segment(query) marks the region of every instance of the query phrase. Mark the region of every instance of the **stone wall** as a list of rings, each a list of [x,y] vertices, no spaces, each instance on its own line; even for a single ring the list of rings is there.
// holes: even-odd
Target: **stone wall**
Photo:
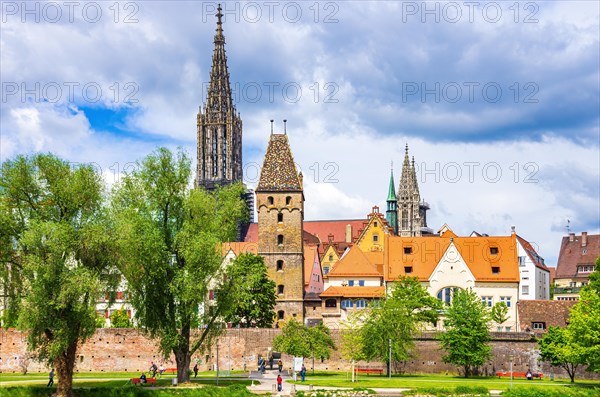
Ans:
[[[147,371],[151,362],[162,363],[168,368],[175,367],[175,361],[173,356],[166,360],[162,359],[158,351],[156,341],[152,341],[135,329],[99,329],[97,333],[79,349],[76,370],[82,372],[96,371],[100,372],[119,371],[129,371],[138,372]],[[256,369],[256,363],[259,355],[268,356],[273,338],[282,331],[278,329],[229,329],[219,339],[217,356],[217,345],[213,346],[207,352],[194,355],[192,362],[198,362],[201,370],[214,369],[218,355],[220,371],[246,369]],[[539,361],[537,342],[527,333],[493,334],[493,359],[481,368],[484,375],[509,370],[510,355],[513,355],[513,371],[518,372],[526,372],[529,367],[534,372],[541,372],[548,376],[553,373],[558,377],[567,377],[566,372]],[[396,369],[408,373],[457,373],[456,367],[443,363],[441,352],[433,334],[423,334],[415,342],[416,346],[414,358]],[[7,373],[20,372],[19,362],[26,357],[25,335],[17,330],[9,329],[0,329],[0,372]],[[315,369],[342,371],[349,369],[348,363],[341,359],[338,352],[334,352],[331,359],[322,361],[317,358],[315,362]],[[48,367],[31,359],[28,368],[29,372],[46,372]],[[600,379],[600,373],[590,373],[580,370],[576,378]],[[339,346],[340,335],[339,330],[332,330],[332,338]],[[291,357],[283,354],[284,368],[289,368],[291,364]],[[384,367],[383,363],[370,363],[367,365]],[[307,359],[307,368],[312,368],[312,359]]]

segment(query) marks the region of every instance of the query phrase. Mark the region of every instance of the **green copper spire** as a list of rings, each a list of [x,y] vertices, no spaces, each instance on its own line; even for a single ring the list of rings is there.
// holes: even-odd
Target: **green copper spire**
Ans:
[[[386,219],[389,225],[393,230],[396,235],[398,231],[398,224],[397,201],[395,191],[394,179],[393,174],[393,162],[391,171],[389,187],[387,200],[387,204]]]

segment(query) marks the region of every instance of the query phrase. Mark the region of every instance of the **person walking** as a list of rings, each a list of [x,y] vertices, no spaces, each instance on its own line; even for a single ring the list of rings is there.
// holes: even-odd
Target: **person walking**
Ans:
[[[47,385],[47,387],[53,386],[54,382],[54,377],[55,373],[53,367],[49,373],[49,381]]]
[[[306,366],[305,368],[304,363],[301,368],[301,373],[300,371],[301,377],[301,381],[304,382],[305,380],[306,370]]]
[[[194,376],[195,379],[197,377],[198,369],[198,364],[196,363],[193,368]]]
[[[157,373],[158,369],[157,365],[153,362],[151,362],[151,366],[149,370],[152,374],[152,378],[155,378]]]
[[[279,359],[278,361],[278,365],[277,363],[279,372],[280,373],[282,372],[283,364],[281,359]]]
[[[278,374],[277,381],[277,388],[280,393],[282,390],[282,378],[280,374]]]
[[[273,370],[274,359],[273,356],[270,356],[269,361],[270,370]]]

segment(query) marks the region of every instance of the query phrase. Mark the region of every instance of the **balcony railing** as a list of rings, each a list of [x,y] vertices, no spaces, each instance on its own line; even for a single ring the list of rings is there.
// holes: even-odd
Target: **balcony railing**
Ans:
[[[558,287],[554,288],[554,294],[578,294],[580,291],[582,287]]]

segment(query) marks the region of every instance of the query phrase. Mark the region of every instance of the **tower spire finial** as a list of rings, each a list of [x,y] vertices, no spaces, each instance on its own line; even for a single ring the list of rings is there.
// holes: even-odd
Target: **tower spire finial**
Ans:
[[[287,135],[286,127],[287,119],[285,119],[283,120],[284,124],[284,135]]]
[[[217,17],[217,25],[215,38],[215,42],[220,41],[224,41],[223,31],[222,26],[222,19],[223,15],[221,11],[222,11],[221,4],[219,3],[218,5],[217,12],[218,13],[214,15]]]
[[[271,126],[271,135],[273,135],[273,124],[274,120],[272,119],[270,120]]]

